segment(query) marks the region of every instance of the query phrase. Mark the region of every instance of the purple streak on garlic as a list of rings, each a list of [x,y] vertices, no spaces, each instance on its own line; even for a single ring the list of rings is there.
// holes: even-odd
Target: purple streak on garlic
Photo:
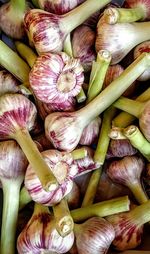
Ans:
[[[139,225],[135,223],[132,217],[130,217],[130,211],[128,214],[128,212],[126,213],[121,213],[116,215],[108,216],[106,219],[111,223],[114,228],[115,232],[115,238],[113,242],[113,247],[114,245],[115,249],[122,251],[136,248],[141,242],[141,238],[143,234],[143,225]]]
[[[138,152],[137,151],[131,144],[130,141],[126,139],[114,140],[111,139],[107,153],[107,159],[117,157],[122,157],[134,155]]]
[[[115,237],[115,232],[112,225],[109,222],[102,218],[98,217],[93,217],[81,224],[76,224],[75,227],[75,236],[77,249],[79,254],[92,254],[90,253],[97,254],[106,254],[111,244]]]
[[[43,54],[37,58],[31,71],[29,75],[29,81],[34,93],[38,99],[46,103],[53,103],[51,104],[63,103],[71,97],[75,97],[80,91],[84,80],[83,68],[78,59],[70,58],[66,53],[62,52],[58,54],[46,53],[48,54]]]
[[[16,130],[22,128],[22,129],[27,128],[29,131],[33,129],[35,122],[37,112],[35,107],[33,103],[28,99],[24,96],[20,94],[6,94],[2,96],[1,95],[0,102],[0,138],[1,140],[9,138],[13,138],[16,132]]]
[[[27,9],[26,2],[25,0],[20,0],[22,1],[10,1],[7,3],[3,4],[0,8],[0,29],[3,31],[9,36],[16,39],[20,39],[24,37],[25,35],[25,31],[23,21],[25,13]]]
[[[75,58],[79,58],[83,67],[85,71],[90,71],[90,70],[92,66],[92,60],[93,62],[96,58],[95,45],[95,32],[89,27],[85,25],[82,25],[78,27],[73,31],[72,40],[72,47],[73,55]]]
[[[73,9],[80,4],[86,0],[58,0],[60,1],[54,0],[38,0],[38,5],[39,3],[40,8],[48,12],[57,14],[59,15],[64,14],[68,12]]]
[[[71,97],[66,100],[67,101],[55,103],[45,103],[41,101],[37,100],[36,101],[36,102],[40,116],[44,121],[46,117],[46,116],[53,112],[57,111],[61,112],[59,111],[67,111],[71,112],[75,111],[75,109],[76,99],[73,97]]]
[[[14,76],[5,70],[1,70],[0,73],[0,96],[6,93],[16,93],[20,91],[19,86],[18,88],[19,83],[14,77]]]
[[[122,184],[128,186],[135,184],[140,181],[141,174],[144,168],[144,162],[140,157],[132,156],[127,156],[125,157],[119,161],[112,161],[107,169],[107,173],[111,180],[117,183]]]
[[[72,245],[74,241],[74,236],[73,232],[64,237],[61,237],[58,233],[55,227],[55,221],[53,215],[51,215],[47,208],[43,208],[39,211],[34,210],[34,212],[31,218],[23,230],[20,234],[17,240],[17,249],[19,254],[27,254],[31,253],[34,254],[47,253],[56,252],[60,253],[64,253],[68,252]]]
[[[134,59],[135,59],[143,52],[150,52],[150,41],[146,41],[142,43],[135,47],[134,52]],[[137,79],[140,81],[145,81],[150,79],[150,70],[148,69]]]
[[[96,139],[97,140],[100,128],[101,122],[101,121],[100,117],[98,117],[94,119],[90,124],[85,127],[83,131],[80,139],[79,144],[84,145],[90,145],[94,143],[95,143]]]

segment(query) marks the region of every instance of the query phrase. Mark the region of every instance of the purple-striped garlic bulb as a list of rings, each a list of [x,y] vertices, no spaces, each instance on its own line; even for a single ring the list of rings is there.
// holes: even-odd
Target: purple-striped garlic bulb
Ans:
[[[70,192],[73,186],[73,178],[76,176],[98,168],[99,165],[96,164],[91,157],[92,152],[90,148],[86,148],[87,150],[87,157],[86,155],[84,159],[73,159],[73,157],[71,153],[60,152],[61,151],[53,150],[48,150],[41,153],[42,156],[47,164],[59,183],[59,184],[58,188],[49,192],[46,192],[43,188],[37,176],[31,166],[29,165],[26,171],[25,178],[25,186],[27,189],[30,195],[34,201],[45,205],[47,206],[51,206],[58,203],[59,202]]]
[[[6,93],[16,93],[20,91],[19,86],[18,88],[19,83],[14,77],[14,76],[5,70],[1,70],[0,73],[0,96]]]
[[[49,253],[53,252],[60,253],[65,253],[69,251],[73,244],[74,240],[74,236],[73,232],[64,237],[61,237],[57,231],[55,225],[55,221],[54,216],[50,213],[48,208],[39,204],[35,204],[35,206],[33,214],[31,218],[23,230],[20,234],[17,240],[17,249],[19,254],[27,254],[31,253],[34,254]]]
[[[19,200],[20,188],[23,181],[25,172],[28,162],[25,156],[20,147],[15,141],[11,140],[9,141],[1,141],[0,144],[0,180],[2,184],[3,194],[3,205],[2,216],[1,239],[1,246],[0,248],[1,254],[10,253],[15,253],[15,239],[17,223],[19,206]],[[8,229],[12,233],[8,234]],[[9,251],[7,250],[9,245]]]
[[[75,224],[75,230],[74,228],[76,245],[78,252],[78,254],[92,254],[90,253],[97,254],[106,254],[111,244],[115,237],[115,232],[112,225],[109,222],[102,218],[98,217],[93,217],[80,224]]]
[[[84,145],[90,145],[94,143],[95,143],[96,139],[97,140],[100,128],[101,123],[101,119],[102,118],[98,117],[94,119],[90,124],[85,127],[83,131],[80,139],[79,144]]]
[[[146,41],[142,43],[135,47],[134,52],[134,59],[135,59],[143,52],[150,52],[150,41]],[[145,81],[150,79],[150,70],[149,68],[137,79],[140,81]]]
[[[105,19],[105,15],[103,15],[100,19],[97,25],[97,30],[96,43],[95,45],[97,53],[100,50],[108,50],[111,54],[112,57],[111,64],[116,64],[120,62],[135,46],[145,41],[150,39],[149,33],[149,29],[150,23],[148,22],[141,22],[123,23],[119,23],[112,25],[108,24]],[[109,35],[109,40],[108,37],[108,33]]]
[[[53,0],[38,0],[38,5],[39,3],[40,8],[48,12],[57,14],[59,15],[64,14],[70,11],[80,4],[86,0],[59,0],[61,1]]]
[[[141,205],[134,208],[128,212],[118,213],[120,214],[112,215],[105,218],[112,224],[112,225],[115,231],[115,238],[112,244],[115,248],[116,249],[120,251],[128,250],[136,248],[141,242],[143,234],[143,225],[148,222],[150,221],[150,201],[147,201],[147,202]]]
[[[48,53],[42,54],[37,58],[29,75],[29,81],[32,89],[37,98],[42,101],[46,103],[50,103],[54,104],[61,103],[65,103],[65,101],[70,100],[70,97],[74,97],[80,92],[84,79],[83,68],[78,59],[70,58],[66,53],[62,52],[58,54]]]
[[[43,10],[33,9],[27,12],[24,19],[24,23],[26,31],[30,41],[34,45],[36,49],[39,54],[46,52],[58,52],[62,51],[64,42],[68,34],[85,21],[87,18],[110,2],[110,0],[103,0],[99,1],[95,0],[87,0],[79,6],[67,13],[63,15],[59,15],[47,12]]]
[[[108,167],[107,169],[107,173],[111,180],[117,183],[122,184],[126,186],[130,189],[137,200],[140,204],[146,202],[148,199],[142,187],[141,180],[141,175],[145,165],[144,166],[144,162],[140,157],[134,156],[127,156],[122,159],[117,161],[112,161]]]
[[[125,139],[111,139],[111,141],[110,141],[107,153],[107,159],[117,157],[122,157],[134,155],[137,153],[137,149],[134,148],[131,144],[129,140]]]
[[[90,27],[85,25],[82,25],[78,27],[73,31],[72,40],[72,47],[73,55],[75,58],[79,58],[82,65],[85,71],[90,71],[92,66],[92,62],[96,59],[95,44],[95,37],[96,37],[95,33]]]
[[[0,140],[15,139],[19,144],[36,173],[42,185],[47,191],[52,188],[55,189],[58,185],[57,181],[50,171],[48,167],[37,148],[30,135],[29,132],[34,128],[36,120],[37,112],[35,105],[26,97],[20,94],[6,94],[0,97]]]
[[[36,103],[38,110],[38,112],[40,116],[43,119],[41,120],[45,120],[46,116],[47,116],[51,113],[53,112],[60,111],[58,112],[65,111],[71,112],[75,111],[76,99],[73,97],[69,97],[66,101],[55,103],[45,103],[41,101],[37,100],[36,99]]]
[[[25,33],[24,24],[23,24],[25,12],[26,12],[28,8],[25,0],[12,0],[7,3],[3,4],[0,8],[0,29],[6,33],[9,36],[16,39],[20,39],[24,37],[25,35]]]

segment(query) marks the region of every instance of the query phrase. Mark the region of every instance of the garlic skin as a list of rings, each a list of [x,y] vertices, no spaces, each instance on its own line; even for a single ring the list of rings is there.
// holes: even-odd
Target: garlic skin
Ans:
[[[20,10],[20,7],[18,7],[18,10],[13,7],[13,5],[10,1],[7,3],[3,4],[0,8],[0,29],[6,33],[9,36],[15,39],[20,39],[24,37],[25,35],[25,31],[23,21],[25,13],[27,7],[25,6],[24,5],[24,10]],[[23,1],[24,3],[24,0]]]
[[[66,199],[70,210],[78,208],[80,204],[80,194],[81,196],[80,190],[78,186],[74,181],[73,183],[72,190],[66,195]]]
[[[149,39],[149,35],[145,31],[145,25],[148,25],[144,22],[123,23],[118,23],[113,25],[113,26],[106,23],[105,19],[105,15],[103,15],[99,20],[99,21],[97,25],[97,33],[95,46],[96,48],[96,53],[97,51],[106,49],[107,50],[111,53],[112,59],[111,64],[113,65],[119,63],[130,51],[133,48],[140,43],[144,41]],[[108,33],[109,35],[109,41],[108,38]]]
[[[79,144],[84,145],[90,145],[94,143],[98,137],[99,132],[101,123],[101,121],[100,117],[97,117],[97,118],[93,120],[90,124],[85,127],[83,131],[80,139]]]
[[[56,149],[67,151],[71,151],[78,145],[80,138],[82,134],[82,129],[81,123],[78,119],[78,117],[75,112],[62,112],[60,116],[59,112],[55,112],[55,113],[48,115],[45,119],[45,134],[48,139],[53,145]],[[57,134],[58,131],[59,133],[59,137],[55,134]],[[60,127],[60,123],[61,121],[61,125]],[[61,133],[60,131],[61,128]],[[67,128],[67,133],[66,131]]]
[[[17,127],[18,128],[28,128],[29,131],[33,129],[35,123],[36,115],[37,113],[36,108],[32,102],[24,96],[20,94],[6,94],[0,97],[0,140],[11,138],[15,135]]]
[[[106,218],[112,225],[115,231],[115,238],[113,242],[114,243],[112,243],[116,250],[122,251],[136,248],[141,242],[141,238],[143,234],[143,225],[139,225],[133,222],[132,216],[130,219],[130,213],[128,216],[128,213],[120,213],[120,214],[109,216]]]
[[[92,254],[90,253],[99,254],[106,254],[111,244],[115,237],[115,233],[113,227],[110,223],[104,219],[99,217],[93,217],[81,224],[75,225],[75,230],[76,244],[78,252],[78,254]],[[76,231],[76,227],[77,225],[77,229]]]
[[[125,139],[117,139],[115,140],[111,139],[111,141],[110,141],[107,153],[107,159],[113,158],[116,157],[122,158],[122,157],[134,155],[138,152],[137,151],[131,144],[129,140]]]
[[[72,47],[73,55],[75,58],[79,58],[84,69],[84,71],[90,71],[92,66],[92,60],[93,62],[96,58],[95,45],[95,38],[96,36],[94,31],[89,27],[85,25],[82,25],[78,27],[73,31],[72,40]]]
[[[73,232],[64,237],[61,237],[58,233],[55,227],[55,222],[54,218],[50,213],[46,212],[40,212],[42,213],[33,214],[31,218],[23,230],[20,234],[17,240],[17,249],[19,254],[30,254],[28,253],[37,254],[41,254],[41,251],[50,253],[50,251],[60,253],[66,253],[70,249],[72,245],[74,240],[74,236]]]
[[[34,93],[38,99],[46,103],[52,103],[56,104],[65,102],[67,100],[71,97],[75,97],[80,91],[84,80],[83,68],[78,59],[70,58],[66,53],[62,52],[58,54],[49,53],[43,54],[37,58],[31,71],[29,75],[29,81]]]
[[[1,96],[6,93],[15,93],[19,92],[19,86],[18,88],[19,83],[14,77],[14,76],[5,70],[1,70],[0,73],[0,96]]]
[[[70,11],[80,4],[86,0],[59,0],[61,1],[53,0],[38,0],[38,5],[39,3],[40,8],[48,12],[57,14],[59,15],[64,14]]]
[[[139,119],[139,125],[142,132],[148,141],[150,142],[150,116],[149,118],[150,112],[150,102],[149,100],[146,104],[146,106],[145,106]]]
[[[122,184],[128,186],[137,183],[137,181],[140,181],[141,174],[144,168],[144,162],[140,157],[134,156],[127,156],[125,157],[119,161],[112,161],[107,169],[107,173],[111,180],[116,182],[117,183]]]

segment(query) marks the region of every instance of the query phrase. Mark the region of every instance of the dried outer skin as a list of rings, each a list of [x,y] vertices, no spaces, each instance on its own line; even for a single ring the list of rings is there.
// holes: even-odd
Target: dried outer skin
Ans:
[[[0,97],[0,140],[8,139],[14,137],[15,134],[18,129],[28,129],[29,131],[33,129],[35,122],[37,111],[35,106],[29,99],[24,96],[20,94],[6,94]]]
[[[15,93],[19,92],[19,86],[18,88],[19,83],[14,77],[14,76],[5,70],[1,70],[0,73],[0,96],[6,93]]]
[[[142,132],[148,141],[150,142],[150,101],[148,101],[139,119],[139,125]]]

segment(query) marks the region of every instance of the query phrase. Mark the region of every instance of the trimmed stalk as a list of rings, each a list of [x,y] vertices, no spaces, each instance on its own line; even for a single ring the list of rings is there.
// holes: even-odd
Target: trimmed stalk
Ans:
[[[74,225],[72,217],[71,217],[69,209],[68,204],[65,198],[61,200],[60,203],[59,203],[54,206],[53,207],[53,211],[55,219],[55,225],[58,232],[62,237],[64,237],[70,233],[72,232]]]
[[[123,132],[126,138],[128,138],[131,143],[135,148],[139,150],[142,155],[150,162],[150,143],[148,142],[140,131],[138,127],[133,125],[130,126],[123,130]]]
[[[133,122],[135,119],[136,118],[132,115],[126,112],[121,112],[120,114],[116,116],[113,120],[113,126],[116,126],[124,128],[128,126],[133,123]],[[144,102],[150,99],[150,88],[149,88],[140,95],[136,98],[136,101]]]
[[[32,69],[34,63],[37,58],[37,56],[32,49],[23,43],[19,41],[16,41],[15,44],[16,48],[18,52],[21,56],[28,64]]]
[[[114,140],[122,140],[126,139],[125,135],[123,133],[123,128],[117,127],[112,127],[109,133],[109,137]]]
[[[1,236],[1,254],[15,254],[15,239],[16,233],[15,235],[18,217],[19,201],[19,197],[20,187],[23,180],[23,177],[20,177],[20,181],[13,179],[11,179],[11,183],[10,185],[10,180],[5,179],[2,184],[3,184],[3,190],[4,196],[2,221]]]
[[[123,197],[117,198],[106,201],[105,201],[88,206],[76,209],[71,211],[71,215],[74,221],[77,222],[88,219],[89,218],[94,216],[98,216],[103,217],[107,216],[111,214],[119,213],[125,211],[129,211],[129,206],[130,202],[127,195]]]
[[[92,100],[99,94],[102,89],[102,88],[107,71],[111,60],[111,56],[109,52],[110,51],[104,50],[100,50],[97,55],[97,57],[96,61],[93,61],[92,68],[90,76],[90,82],[88,91],[87,96],[87,103],[88,103]]]
[[[19,210],[22,210],[28,203],[32,201],[32,199],[30,195],[25,186],[23,186],[20,192],[19,205]]]
[[[23,59],[20,58],[18,54],[8,47],[4,42],[0,40],[0,65],[1,65],[11,73],[20,81],[21,81],[22,83],[28,82],[29,74],[30,70],[29,66],[25,63]],[[29,83],[25,83],[27,84]]]
[[[101,113],[115,101],[137,78],[150,64],[150,60],[149,59],[150,55],[147,53],[143,53],[129,66],[127,68],[123,73],[106,88],[93,100],[88,104],[84,107],[77,111],[72,113],[68,112],[60,113],[59,112],[53,113],[46,117],[45,122],[45,132],[47,137],[52,143],[55,147],[64,150],[73,150],[77,145],[81,137],[82,132],[85,127]],[[69,133],[71,129],[71,133],[70,137],[64,133]],[[61,128],[63,124],[63,129]],[[121,87],[120,85],[121,82]]]
[[[146,11],[140,7],[128,9],[126,8],[113,8],[109,7],[111,8],[106,9],[104,13],[105,13],[106,21],[107,23],[112,25],[118,23],[131,23],[140,20],[144,20],[146,17]]]

